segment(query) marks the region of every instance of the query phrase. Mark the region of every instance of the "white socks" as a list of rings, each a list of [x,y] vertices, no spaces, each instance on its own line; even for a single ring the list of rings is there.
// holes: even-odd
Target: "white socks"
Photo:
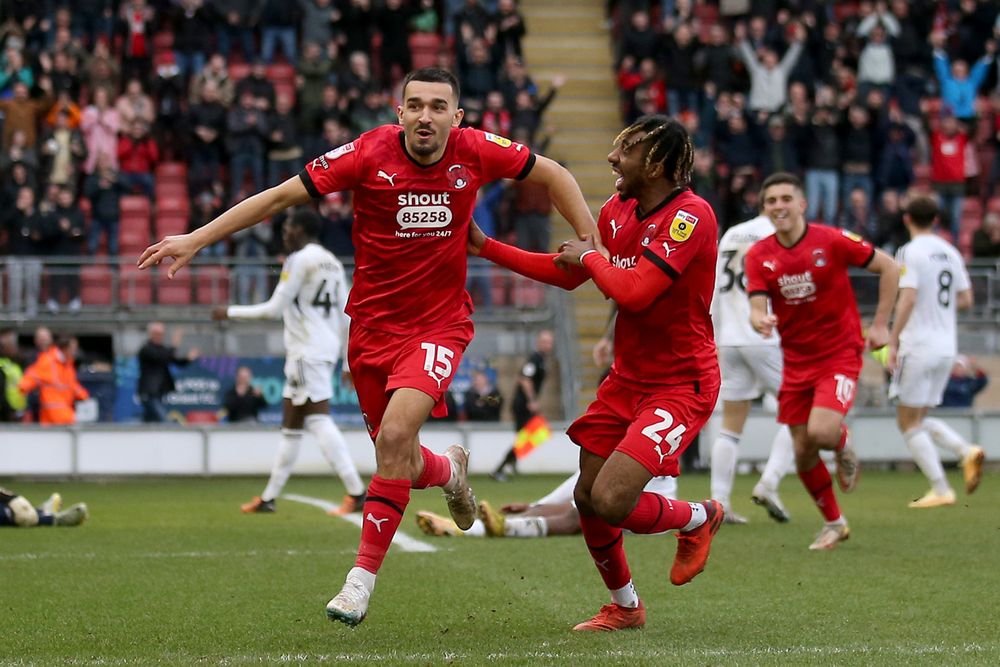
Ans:
[[[616,604],[622,607],[633,608],[637,608],[639,604],[639,599],[633,583],[631,579],[626,585],[619,589],[610,590],[612,601]]]
[[[303,435],[303,431],[295,429],[288,429],[282,428],[280,443],[272,468],[270,478],[261,498],[266,501],[274,500],[280,495],[289,478],[298,455]]]
[[[692,512],[691,520],[681,529],[681,532],[688,532],[697,528],[704,524],[707,520],[707,512],[703,504],[694,502],[689,502]]]
[[[960,435],[953,429],[940,419],[930,417],[926,417],[923,421],[923,426],[936,444],[952,452],[961,459],[965,457],[971,448],[970,444]]]
[[[321,452],[341,479],[349,495],[356,496],[364,492],[365,487],[350,456],[345,438],[330,416],[321,414],[307,415],[304,421],[306,430],[315,437]]]
[[[734,479],[737,456],[737,450],[741,435],[727,430],[720,430],[719,434],[714,443],[711,454],[711,497],[717,500],[726,508],[730,507],[730,500]]]
[[[931,483],[933,489],[936,493],[945,494],[951,490],[946,478],[942,464],[930,436],[923,428],[918,426],[902,434],[915,461],[923,473]]]
[[[545,537],[548,533],[547,521],[545,517],[525,517],[509,516],[505,518],[504,533],[506,537],[528,538],[541,537]]]
[[[776,491],[782,478],[794,469],[794,447],[789,428],[782,424],[774,437],[768,459],[765,465],[760,481],[766,487]]]
[[[369,593],[373,592],[375,585],[377,575],[359,567],[353,567],[348,573],[346,579],[353,579],[361,583]]]

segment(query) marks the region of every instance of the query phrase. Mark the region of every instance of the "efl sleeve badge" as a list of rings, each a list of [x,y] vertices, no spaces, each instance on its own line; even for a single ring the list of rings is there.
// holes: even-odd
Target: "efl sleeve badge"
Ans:
[[[669,230],[669,234],[672,239],[677,242],[684,242],[690,238],[699,220],[697,216],[691,214],[683,210],[679,210],[675,215],[671,223]]]

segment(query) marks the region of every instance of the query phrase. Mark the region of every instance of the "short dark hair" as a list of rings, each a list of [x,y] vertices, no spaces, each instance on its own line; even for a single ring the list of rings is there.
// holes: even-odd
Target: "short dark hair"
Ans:
[[[411,81],[415,81],[448,84],[452,89],[454,95],[457,103],[461,96],[460,85],[458,79],[450,71],[436,67],[426,67],[409,72],[404,79],[402,88],[403,92]]]
[[[626,138],[639,131],[645,132],[646,136],[642,141],[652,140],[646,156],[646,168],[650,167],[655,163],[661,163],[664,169],[664,176],[679,186],[684,186],[689,183],[693,169],[694,149],[691,139],[686,129],[679,121],[662,114],[651,114],[640,118],[634,123],[622,131],[615,140],[615,145],[619,144]]]
[[[791,185],[804,195],[804,190],[803,185],[800,179],[792,173],[784,172],[776,172],[766,177],[761,186],[760,195],[762,199],[767,189],[775,185],[786,184]]]
[[[905,212],[914,226],[921,229],[928,229],[932,227],[939,214],[939,209],[937,204],[931,197],[921,196],[913,199],[906,207]]]
[[[310,208],[302,208],[296,210],[289,219],[289,223],[301,229],[304,235],[310,239],[316,239],[319,235],[322,222],[318,214]]]

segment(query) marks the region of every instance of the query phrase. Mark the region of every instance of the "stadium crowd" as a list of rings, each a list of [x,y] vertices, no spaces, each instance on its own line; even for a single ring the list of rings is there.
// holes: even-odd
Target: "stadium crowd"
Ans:
[[[35,315],[41,298],[52,313],[67,305],[72,313],[82,306],[79,269],[44,270],[44,258],[135,254],[154,238],[199,227],[244,197],[298,173],[305,161],[394,118],[401,77],[409,68],[440,63],[454,69],[462,82],[466,123],[534,145],[543,139],[541,116],[557,90],[540,91],[520,59],[524,22],[514,0],[383,0],[98,0],[3,3],[0,7],[0,256],[6,261],[6,303],[12,312]],[[511,236],[551,210],[551,203],[528,185],[518,184],[483,192],[498,211],[492,232]],[[350,193],[336,193],[320,201],[324,245],[338,255],[352,256]],[[262,258],[280,254],[279,236],[266,226],[205,250],[210,257]],[[236,302],[261,301],[268,289],[262,268],[249,267],[236,270]],[[538,243],[522,230],[525,244]]]
[[[999,7],[993,2],[970,0],[942,2],[932,0],[860,2],[749,0],[666,0],[661,3],[617,2],[617,72],[625,120],[656,111],[679,115],[697,142],[695,189],[713,203],[723,228],[753,217],[759,209],[758,190],[764,175],[783,170],[802,176],[807,188],[808,218],[849,229],[891,251],[907,240],[901,211],[916,192],[935,192],[946,213],[947,231],[966,256],[997,258],[1000,164],[1000,99],[996,63]]]

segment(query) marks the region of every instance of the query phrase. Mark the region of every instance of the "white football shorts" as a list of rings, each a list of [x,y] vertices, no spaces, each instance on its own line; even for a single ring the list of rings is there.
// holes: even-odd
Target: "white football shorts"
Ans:
[[[927,356],[910,353],[905,353],[898,356],[897,368],[890,381],[889,398],[896,400],[899,404],[909,407],[936,407],[941,403],[955,360],[955,356]]]
[[[721,399],[725,401],[738,401],[755,399],[765,392],[777,394],[781,386],[783,362],[782,352],[779,346],[730,346],[720,347]]]
[[[286,359],[284,371],[286,379],[282,394],[283,398],[290,399],[293,405],[298,406],[304,405],[308,401],[316,403],[331,399],[333,395],[333,374],[335,367],[334,362],[320,361],[311,361],[306,359],[290,357]]]

